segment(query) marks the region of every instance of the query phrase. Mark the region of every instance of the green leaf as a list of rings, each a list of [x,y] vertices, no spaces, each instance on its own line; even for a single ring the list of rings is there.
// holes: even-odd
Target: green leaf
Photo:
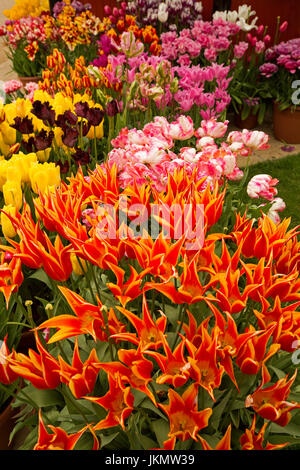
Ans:
[[[291,422],[285,426],[283,427],[278,425],[274,423],[271,424],[270,429],[270,434],[273,433],[278,433],[282,434],[282,433],[294,436],[300,437],[300,429],[299,425]]]
[[[161,448],[163,447],[163,442],[167,440],[168,439],[169,427],[169,423],[163,419],[159,419],[152,422],[151,425],[154,432]]]
[[[141,407],[141,408],[148,409],[152,411],[156,414],[160,416],[165,420],[166,420],[166,418],[164,414],[156,407],[154,405],[149,398],[147,398],[142,402]]]
[[[100,433],[101,444],[101,448],[105,447],[106,446],[112,442],[119,434],[119,432],[115,432],[115,433],[107,435],[101,434]]]
[[[36,279],[44,283],[48,286],[51,291],[52,289],[52,288],[51,284],[47,275],[43,269],[39,269],[36,271],[30,276],[29,277],[29,278],[34,279]]]
[[[34,387],[31,384],[24,388],[24,392],[29,395],[31,399],[36,405],[39,408],[58,405],[63,407],[64,401],[62,395],[58,391],[54,390],[40,390]]]
[[[214,407],[213,406],[213,411],[212,418],[209,424],[216,430],[218,429],[221,417],[225,409],[231,395],[232,391],[233,390],[229,390],[229,391],[224,397],[219,404]]]

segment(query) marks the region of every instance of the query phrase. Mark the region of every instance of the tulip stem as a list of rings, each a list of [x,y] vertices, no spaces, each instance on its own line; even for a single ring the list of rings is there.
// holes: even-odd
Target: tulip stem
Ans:
[[[182,328],[183,323],[185,314],[185,303],[183,303],[180,305],[179,316],[178,314],[179,325],[175,333],[176,333],[174,339],[171,349],[173,351],[174,351],[178,338],[178,334],[179,334]]]

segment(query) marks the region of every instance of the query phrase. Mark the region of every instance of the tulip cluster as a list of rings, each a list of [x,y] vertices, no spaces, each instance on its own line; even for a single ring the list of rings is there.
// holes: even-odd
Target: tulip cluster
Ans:
[[[243,173],[237,166],[236,159],[237,155],[247,155],[254,150],[261,150],[267,147],[268,136],[262,132],[257,135],[257,131],[230,132],[226,140],[219,147],[214,140],[222,138],[226,135],[228,121],[219,122],[214,119],[203,121],[198,129],[194,129],[194,124],[190,117],[182,115],[177,120],[170,123],[163,117],[156,117],[154,121],[146,124],[142,130],[124,128],[119,135],[112,142],[114,149],[109,153],[107,162],[109,166],[117,165],[120,186],[124,188],[128,185],[137,184],[144,184],[148,181],[159,191],[163,191],[168,183],[168,175],[183,168],[190,175],[195,174],[199,180],[205,178],[204,186],[225,178],[232,180],[239,180],[243,177]],[[180,151],[177,145],[183,143]],[[178,153],[173,152],[175,145]]]
[[[242,449],[277,449],[287,445],[287,441],[272,441],[279,425],[284,433],[300,405],[291,395],[297,384],[296,367],[284,369],[300,336],[298,307],[300,302],[298,242],[296,229],[289,229],[288,219],[276,225],[265,215],[256,222],[245,215],[235,214],[235,225],[226,233],[218,231],[226,203],[226,188],[221,188],[216,180],[209,185],[186,167],[170,171],[163,189],[147,182],[128,184],[122,191],[118,183],[117,164],[98,168],[86,178],[81,171],[53,192],[47,191],[34,201],[39,218],[35,223],[28,205],[14,215],[8,214],[18,237],[3,248],[11,257],[10,263],[1,265],[11,277],[14,263],[21,263],[33,270],[42,268],[58,287],[64,303],[59,313],[35,326],[36,350],[25,354],[9,349],[5,340],[1,348],[0,381],[4,384],[12,384],[21,377],[27,384],[25,388],[57,392],[61,398],[57,405],[39,411],[39,428],[34,449],[76,449],[80,435],[88,429],[91,434],[90,449],[105,448],[113,434],[118,449],[176,449],[183,444],[185,449],[219,450]],[[193,133],[193,127],[183,119],[171,124],[157,120],[141,133],[126,133],[118,138],[137,147],[151,137],[166,147],[174,139],[188,139]],[[197,132],[199,139],[224,136],[227,127],[222,123],[206,122]],[[157,206],[158,235],[154,238],[146,219]],[[69,427],[67,433],[59,424],[67,418],[70,405],[78,427]],[[62,284],[71,278],[82,280],[80,294]],[[88,228],[84,223],[83,214],[90,206],[95,212]],[[17,288],[21,280],[12,278],[9,291]],[[196,230],[200,219],[195,216],[201,204],[201,233]],[[47,331],[47,345],[40,339],[42,331]],[[142,415],[147,417],[147,426],[139,427]],[[49,433],[44,422],[45,417],[52,422]],[[264,441],[267,425],[269,442]],[[181,210],[173,212],[173,203]]]
[[[159,22],[162,26],[167,25],[167,29],[180,29],[188,24],[189,26],[196,20],[201,19],[202,6],[202,2],[200,1],[193,2],[192,0],[176,0],[175,2],[171,0],[165,0],[164,2],[160,2],[157,0],[137,0],[135,1],[128,1],[126,11],[135,16],[136,16],[140,24],[151,24],[155,25]]]
[[[49,10],[49,0],[15,0],[15,3],[12,8],[8,10],[4,10],[3,13],[10,21],[14,21],[31,16],[36,17],[40,16],[42,12]]]
[[[281,42],[266,50],[264,63],[259,68],[260,73],[263,78],[267,96],[274,99],[281,106],[281,110],[293,105],[293,101],[292,96],[295,90],[293,86],[293,82],[297,83],[300,77],[300,39],[296,38],[285,42]]]

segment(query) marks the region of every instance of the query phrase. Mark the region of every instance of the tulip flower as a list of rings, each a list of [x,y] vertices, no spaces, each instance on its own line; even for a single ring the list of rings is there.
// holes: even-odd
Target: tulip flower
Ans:
[[[105,396],[101,397],[83,397],[86,399],[101,406],[107,410],[108,410],[108,414],[105,419],[98,422],[94,427],[94,431],[108,428],[120,425],[124,431],[125,429],[125,421],[134,409],[134,397],[129,386],[126,387],[122,384],[119,373],[114,378],[110,374],[108,378],[109,384],[109,390]]]
[[[165,331],[167,320],[165,314],[156,320],[151,317],[145,296],[143,298],[143,315],[141,319],[136,315],[122,307],[117,307],[120,312],[127,318],[136,330],[137,334],[129,333],[125,332],[112,335],[113,338],[123,341],[128,341],[140,347],[141,351],[148,349],[158,349],[162,343],[162,337]]]
[[[23,202],[23,195],[20,182],[11,180],[12,181],[7,181],[3,186],[3,193],[5,204],[5,205],[10,206],[12,206],[16,208],[16,210],[20,210],[22,206]]]
[[[157,352],[146,350],[145,354],[150,356],[154,358],[158,364],[160,369],[162,373],[157,377],[156,382],[160,384],[167,383],[172,385],[176,388],[181,386],[185,384],[190,377],[190,373],[191,365],[189,361],[184,357],[185,341],[186,340],[182,340],[172,353],[172,351],[166,339],[167,338],[162,338],[162,342],[165,354],[165,355]]]
[[[273,197],[277,194],[277,189],[273,187],[280,182],[276,179],[273,179],[270,175],[262,174],[260,175],[256,175],[252,177],[248,184],[247,188],[247,192],[250,198],[258,198],[260,197],[272,201]]]
[[[265,388],[262,387],[270,380],[270,375],[263,366],[262,371],[262,380],[261,384],[252,394],[247,396],[245,403],[246,407],[252,407],[255,411],[257,413],[265,419],[272,421],[281,426],[287,425],[291,419],[291,415],[290,411],[297,408],[300,408],[300,404],[292,401],[287,401],[290,390],[292,385],[295,380],[297,372],[297,368],[292,376],[288,381],[287,379],[288,375],[278,380],[275,384]]]
[[[9,361],[7,359],[11,354],[8,349],[7,344],[7,335],[6,335],[3,342],[2,343],[0,349],[0,383],[6,385],[8,385],[12,383],[18,379],[18,374],[16,373],[11,369]]]
[[[169,401],[169,405],[159,405],[167,415],[170,422],[170,430],[168,436],[171,439],[180,439],[181,441],[185,441],[191,438],[197,441],[197,433],[202,429],[208,426],[208,422],[212,412],[212,408],[207,408],[201,411],[198,411],[197,401],[198,391],[198,385],[192,383],[181,396],[174,390],[170,388],[168,392]]]
[[[5,205],[1,210],[1,214],[0,218],[1,222],[1,226],[3,234],[6,239],[14,238],[17,234],[15,229],[11,221],[7,216],[6,213],[10,214],[14,216],[16,215],[16,209],[17,208],[12,205]]]
[[[236,363],[244,374],[257,374],[262,366],[262,365],[280,349],[280,345],[275,343],[271,344],[269,348],[267,348],[267,344],[275,328],[275,325],[271,325],[268,329],[263,332],[262,334],[256,335],[248,340],[244,346],[240,350],[236,358]],[[255,332],[255,329],[253,327],[249,330]]]
[[[77,443],[80,438],[83,434],[88,428],[88,426],[73,434],[69,434],[61,428],[48,425],[48,428],[54,433],[52,434],[48,433],[42,418],[41,410],[39,410],[39,430],[38,441],[34,446],[33,450],[73,450]],[[98,440],[94,437],[94,450],[98,450],[99,446]]]
[[[221,451],[227,450],[231,450],[231,425],[229,425],[222,439],[218,442],[214,448],[213,448],[206,442],[207,441],[200,436],[199,435],[199,439],[202,445],[204,451],[205,450],[223,450]]]
[[[215,400],[213,392],[213,389],[218,388],[220,386],[224,370],[223,366],[217,364],[217,346],[218,344],[217,331],[212,338],[206,330],[207,324],[206,320],[202,325],[202,329],[201,333],[202,341],[198,349],[187,341],[186,345],[189,352],[188,361],[190,364],[190,375],[193,380],[207,391],[213,400]]]
[[[72,365],[66,363],[60,355],[58,358],[60,370],[61,381],[67,384],[74,396],[78,399],[93,391],[100,367],[98,365],[99,361],[94,348],[91,352],[87,360],[83,363],[80,358],[77,337],[75,340],[75,345],[73,354]]]
[[[271,444],[268,442],[263,445],[264,438],[264,434],[268,423],[266,421],[258,433],[256,433],[256,415],[254,415],[252,423],[250,429],[246,429],[244,434],[240,438],[240,443],[243,450],[274,450],[279,449],[285,447],[289,443],[277,444]]]
[[[35,332],[35,339],[38,352],[36,352],[30,349],[27,357],[24,353],[13,352],[13,354],[7,358],[11,368],[17,375],[30,381],[37,389],[55,389],[61,383],[59,369],[59,363],[43,346],[38,336],[37,332]]]
[[[13,256],[9,262],[4,261],[4,254],[3,252],[1,257],[0,272],[0,292],[2,292],[5,298],[7,310],[8,309],[9,301],[12,293],[17,291],[19,287],[22,283],[24,278],[22,273],[21,266],[21,261],[14,257]]]
[[[122,349],[118,349],[118,355],[119,361],[101,363],[102,368],[110,375],[115,377],[118,372],[122,382],[130,384],[134,388],[141,391],[149,397],[155,406],[157,406],[156,400],[153,394],[148,388],[148,384],[152,382],[151,373],[153,369],[153,365],[152,362],[145,358],[140,349],[132,349],[128,350]]]
[[[280,25],[279,29],[280,33],[281,33],[285,32],[288,26],[288,23],[289,22],[285,21]]]

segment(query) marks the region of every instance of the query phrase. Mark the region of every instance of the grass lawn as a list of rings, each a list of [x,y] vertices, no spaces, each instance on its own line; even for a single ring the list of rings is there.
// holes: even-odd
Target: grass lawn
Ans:
[[[277,186],[278,192],[278,197],[280,197],[286,202],[286,209],[282,212],[280,214],[281,219],[288,217],[292,218],[290,227],[297,225],[300,225],[300,154],[294,154],[277,160],[267,161],[250,166],[248,180],[256,174],[268,174],[280,181]]]

